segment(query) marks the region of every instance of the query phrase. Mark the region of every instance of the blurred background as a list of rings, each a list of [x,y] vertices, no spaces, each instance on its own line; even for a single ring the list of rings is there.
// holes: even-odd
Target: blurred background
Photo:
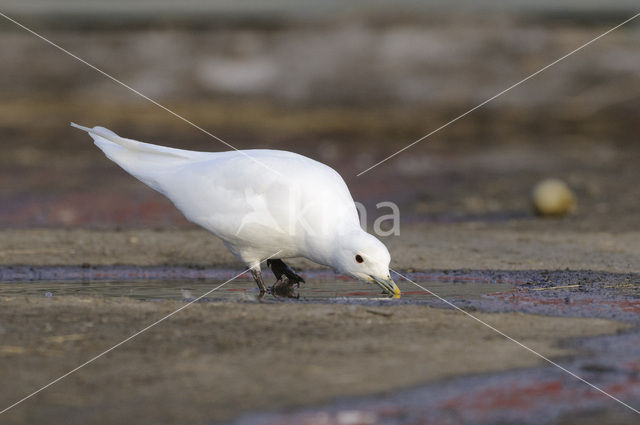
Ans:
[[[323,162],[341,172],[356,199],[371,208],[370,220],[376,219],[375,203],[390,200],[401,206],[403,222],[536,221],[530,193],[540,179],[557,176],[567,182],[578,198],[578,209],[563,222],[570,227],[622,231],[640,226],[640,144],[640,21],[632,22],[359,178],[356,174],[633,15],[639,5],[633,0],[507,1],[384,0],[380,1],[190,1],[4,0],[1,11],[238,148],[272,148],[293,150]],[[227,147],[1,17],[0,22],[0,228],[39,227],[191,227],[170,203],[107,160],[85,134],[69,127],[70,120],[87,126],[103,125],[128,138],[186,149],[220,151]]]

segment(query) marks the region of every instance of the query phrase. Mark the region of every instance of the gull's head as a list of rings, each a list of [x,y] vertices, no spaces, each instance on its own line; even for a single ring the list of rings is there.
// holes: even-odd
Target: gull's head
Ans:
[[[385,245],[372,235],[358,228],[358,231],[352,232],[340,238],[339,248],[336,250],[334,258],[334,266],[339,272],[360,280],[377,284],[387,293],[394,296],[400,296],[401,292],[390,276],[389,268],[390,260],[390,255],[388,250]]]

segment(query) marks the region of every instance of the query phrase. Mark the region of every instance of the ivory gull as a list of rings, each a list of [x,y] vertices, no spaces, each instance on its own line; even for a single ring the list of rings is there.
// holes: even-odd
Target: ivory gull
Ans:
[[[361,228],[354,202],[344,181],[336,171],[326,165],[296,153],[269,149],[220,152],[199,152],[164,147],[123,138],[103,127],[88,128],[72,123],[73,127],[86,131],[106,156],[142,182],[169,198],[188,220],[201,226],[221,239],[229,250],[249,267],[262,295],[266,290],[261,271],[261,262],[266,258],[279,283],[298,284],[305,281],[283,262],[283,258],[304,257],[317,263],[331,267],[341,273],[363,281],[376,283],[388,294],[397,296],[401,293],[389,274],[390,255],[384,244]]]

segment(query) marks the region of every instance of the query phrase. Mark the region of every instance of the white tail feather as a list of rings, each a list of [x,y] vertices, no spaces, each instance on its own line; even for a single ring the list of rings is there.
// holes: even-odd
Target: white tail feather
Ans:
[[[102,127],[90,128],[71,123],[73,127],[86,131],[94,139],[94,144],[100,148],[108,158],[115,162],[132,175],[154,189],[163,193],[162,183],[168,176],[169,172],[186,163],[203,159],[204,153],[177,149],[145,143],[130,139],[122,138],[112,131]]]
[[[194,152],[177,149],[145,143],[134,140],[121,137],[112,131],[106,128],[97,126],[93,128],[84,127],[71,122],[71,126],[85,131],[91,135],[94,139],[101,138],[105,139],[112,143],[122,146],[130,151],[134,151],[159,155],[171,156],[184,159],[193,159],[194,155]]]

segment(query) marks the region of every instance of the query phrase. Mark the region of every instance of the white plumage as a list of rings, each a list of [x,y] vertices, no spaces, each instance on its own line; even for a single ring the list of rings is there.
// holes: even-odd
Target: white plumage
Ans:
[[[336,171],[324,164],[295,153],[277,150],[254,150],[219,152],[200,152],[175,149],[126,139],[103,127],[88,128],[71,123],[73,127],[87,131],[98,147],[111,159],[136,178],[168,197],[187,219],[203,227],[221,239],[234,255],[251,267],[257,282],[261,286],[260,262],[276,254],[275,258],[305,257],[315,262],[330,266],[341,272],[366,281],[375,281],[387,292],[398,294],[398,290],[389,277],[389,253],[381,242],[361,229],[355,204],[344,181]],[[362,263],[355,259],[359,255]]]

